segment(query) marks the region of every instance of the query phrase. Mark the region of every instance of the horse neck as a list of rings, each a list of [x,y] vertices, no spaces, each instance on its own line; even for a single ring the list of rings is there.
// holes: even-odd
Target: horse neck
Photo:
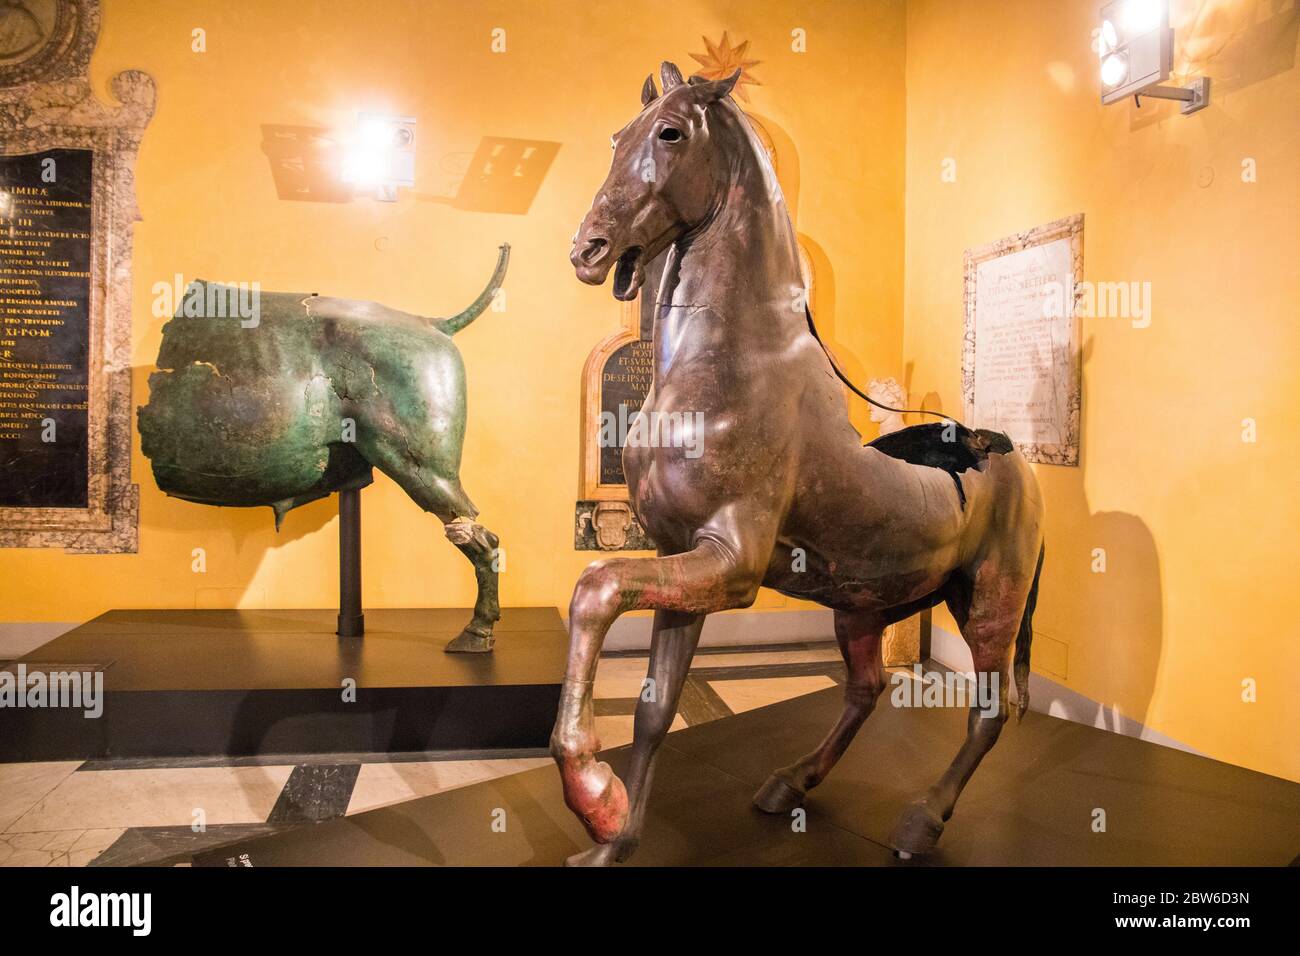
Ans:
[[[716,346],[720,337],[731,347],[784,349],[793,337],[806,332],[806,320],[800,304],[804,286],[794,234],[783,195],[765,154],[738,108],[727,102],[715,132],[725,150],[728,181],[722,185],[721,200],[709,221],[678,241],[670,252],[659,293],[655,324],[656,360],[665,371],[677,352],[697,341]],[[707,309],[702,328],[691,319]]]

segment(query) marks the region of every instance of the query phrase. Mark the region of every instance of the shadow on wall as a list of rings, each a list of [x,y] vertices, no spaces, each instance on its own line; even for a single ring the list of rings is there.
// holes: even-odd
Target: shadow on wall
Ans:
[[[1088,408],[1085,396],[1081,409],[1080,466],[1033,465],[1046,506],[1046,551],[1035,618],[1032,664],[1034,673],[1049,680],[1034,680],[1030,709],[1131,736],[1153,737],[1144,731],[1159,673],[1163,644],[1163,591],[1159,554],[1153,534],[1140,516],[1116,511],[1093,511],[1087,495],[1088,444]],[[1090,685],[1104,689],[1100,700],[1092,700],[1069,689],[1070,676],[1083,670],[1093,675]],[[944,405],[938,392],[928,392],[918,407],[941,413]],[[946,664],[965,671],[971,667],[968,653],[962,660],[942,660]],[[1091,338],[1081,350],[1084,369],[1092,354]]]
[[[1090,683],[1105,690],[1097,702],[1064,691],[1033,701],[1034,709],[1131,736],[1142,736],[1158,677],[1163,647],[1163,589],[1158,548],[1150,529],[1139,516],[1119,511],[1093,511],[1087,495],[1088,443],[1088,404],[1085,398],[1081,406],[1080,464],[1077,468],[1047,465],[1035,467],[1047,508],[1047,551],[1036,619],[1034,653],[1035,670],[1069,687],[1071,645],[1075,654],[1074,672],[1085,669],[1097,676]],[[1081,365],[1085,370],[1093,352],[1091,338],[1083,344]]]
[[[1176,22],[1175,76],[1211,75],[1220,93],[1238,90],[1294,68],[1300,36],[1300,4],[1293,0],[1203,0],[1194,10],[1187,10],[1181,22]]]
[[[837,308],[835,274],[831,261],[822,246],[808,235],[798,231],[798,206],[801,184],[801,167],[797,147],[785,129],[767,117],[745,110],[746,116],[753,121],[760,140],[768,152],[774,166],[804,263],[810,292],[808,304],[819,334],[846,375],[853,381],[865,381],[867,375],[863,363],[853,351],[837,340]],[[866,410],[858,408],[849,398],[846,389],[845,398],[856,426],[861,430],[868,417]]]
[[[442,157],[441,170],[459,178],[459,186],[451,196],[409,191],[408,196],[419,201],[447,204],[464,211],[523,215],[528,212],[562,144],[549,141],[483,136],[474,154],[455,153]],[[345,203],[354,199],[354,186],[343,181],[344,147],[326,127],[273,124],[262,124],[262,149],[268,159],[278,198],[290,201]]]
[[[1175,43],[1173,81],[1180,84],[1198,76],[1210,76],[1212,84],[1212,97],[1218,97],[1250,86],[1295,68],[1300,37],[1300,3],[1295,0],[1203,0],[1196,4],[1174,5]],[[1142,98],[1140,107],[1129,99],[1130,128],[1134,130],[1149,126],[1178,113],[1179,105],[1175,102]]]
[[[276,531],[273,511],[269,506],[219,508],[168,497],[160,499],[162,492],[157,489],[149,459],[137,459],[134,468],[142,487],[140,521],[142,538],[176,548],[175,561],[192,567],[200,558],[193,549],[204,548],[203,561],[212,558],[214,547],[223,547],[228,540],[232,545],[235,558],[231,566],[209,567],[214,585],[195,587],[193,604],[183,601],[172,606],[201,608],[266,608],[266,594],[251,593],[249,589],[266,553],[318,533],[338,515],[336,495],[294,509],[286,517],[280,531]],[[142,366],[133,368],[133,393],[143,406],[150,396],[148,379],[155,366]],[[322,574],[333,580],[338,574],[337,565],[302,569],[303,575]]]

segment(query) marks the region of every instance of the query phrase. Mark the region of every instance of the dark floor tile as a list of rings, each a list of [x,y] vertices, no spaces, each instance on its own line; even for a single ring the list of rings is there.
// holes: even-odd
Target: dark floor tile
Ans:
[[[703,681],[778,678],[801,676],[826,676],[839,683],[844,683],[844,664],[838,661],[820,662],[780,663],[746,666],[708,667],[693,667],[690,672],[691,676]]]
[[[199,852],[276,833],[285,828],[266,824],[211,825],[199,833],[186,826],[130,828],[121,837],[88,865],[95,867],[148,866],[169,866],[189,861],[192,855]]]
[[[359,764],[345,765],[303,765],[294,768],[267,820],[268,824],[283,825],[318,822],[345,814],[360,770]]]
[[[678,707],[678,712],[690,727],[723,717],[731,716],[733,712],[722,699],[705,680],[692,673],[684,684]]]

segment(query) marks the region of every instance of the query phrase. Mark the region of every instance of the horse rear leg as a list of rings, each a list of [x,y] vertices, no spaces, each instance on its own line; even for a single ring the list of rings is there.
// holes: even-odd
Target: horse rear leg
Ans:
[[[960,795],[979,764],[996,743],[1007,717],[1011,649],[1025,610],[1031,579],[1021,575],[1010,575],[989,563],[980,569],[973,583],[959,574],[950,582],[947,600],[965,641],[971,649],[977,689],[993,691],[997,704],[986,708],[979,700],[969,709],[966,740],[945,773],[924,795],[909,806],[896,826],[890,842],[904,859],[933,850]]]
[[[817,748],[792,765],[775,771],[754,796],[753,801],[759,809],[775,814],[786,814],[802,804],[808,790],[822,782],[843,754],[872,710],[885,685],[881,654],[881,643],[884,625],[877,613],[836,611],[834,617],[836,638],[846,665],[845,703],[841,717]]]
[[[447,477],[417,458],[405,440],[394,437],[376,428],[364,428],[358,440],[358,449],[369,462],[391,478],[425,511],[434,514],[443,522],[445,535],[473,565],[477,587],[476,603],[471,621],[444,649],[449,652],[489,652],[493,645],[493,626],[500,617],[497,568],[499,539],[489,530],[475,521],[478,511],[455,476]],[[434,458],[431,452],[425,458]]]
[[[493,626],[500,616],[498,593],[498,576],[499,540],[495,534],[469,517],[462,516],[444,525],[446,536],[470,561],[475,571],[477,590],[476,603],[471,621],[458,636],[446,645],[445,650],[450,653],[480,653],[490,651],[494,645]]]
[[[612,862],[624,862],[636,850],[644,824],[646,801],[652,779],[656,754],[675,717],[680,697],[701,632],[705,616],[660,610],[655,613],[652,635],[647,682],[643,687],[635,712],[633,751],[626,779],[629,808],[626,825],[613,842],[596,846],[567,860],[566,865],[605,865]]]

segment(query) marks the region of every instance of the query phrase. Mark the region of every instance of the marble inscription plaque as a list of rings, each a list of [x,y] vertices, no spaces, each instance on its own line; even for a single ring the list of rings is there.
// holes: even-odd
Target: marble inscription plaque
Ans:
[[[1057,221],[966,254],[966,336],[963,375],[966,425],[1004,432],[1030,461],[1077,466],[1079,458],[1080,365],[1079,328],[1074,303],[1082,263],[1082,216]]]
[[[132,416],[132,228],[137,219],[134,166],[141,139],[156,106],[156,87],[150,75],[134,69],[109,74],[107,102],[98,97],[87,76],[100,25],[100,0],[0,0],[0,548],[62,548],[80,554],[132,553],[138,549],[139,488],[131,480]]]
[[[86,508],[88,496],[88,365],[90,337],[91,252],[93,152],[85,149],[52,149],[36,153],[0,157],[0,507],[49,508]]]

